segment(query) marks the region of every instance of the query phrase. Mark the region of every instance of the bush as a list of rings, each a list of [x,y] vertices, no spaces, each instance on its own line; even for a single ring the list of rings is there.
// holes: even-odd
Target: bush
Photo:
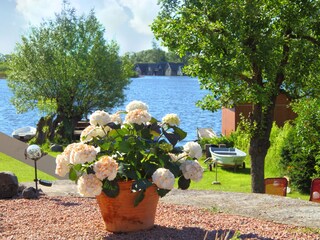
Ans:
[[[272,128],[270,136],[270,147],[266,156],[265,161],[265,176],[268,177],[280,177],[286,175],[283,171],[279,168],[281,160],[281,156],[282,150],[285,144],[289,134],[292,129],[292,124],[289,123],[291,122],[286,122],[284,126],[282,127],[278,127],[274,121]]]
[[[320,137],[320,99],[305,99],[293,104],[293,109],[299,116],[293,121],[294,127],[290,130],[288,135],[285,140],[284,146],[282,150],[280,166],[284,174],[288,175],[290,178],[292,186],[302,193],[309,193],[312,178],[319,177],[320,175],[320,145],[319,141]]]
[[[206,144],[214,145],[218,146],[220,144],[225,144],[227,148],[228,147],[234,147],[234,141],[232,137],[230,136],[231,137],[221,135],[213,138],[204,138],[199,140],[198,142],[204,150]]]

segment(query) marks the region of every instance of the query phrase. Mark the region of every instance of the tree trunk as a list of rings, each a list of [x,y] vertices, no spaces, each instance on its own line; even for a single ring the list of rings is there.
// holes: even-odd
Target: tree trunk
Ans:
[[[250,142],[250,147],[249,151],[251,158],[251,188],[252,192],[257,193],[264,193],[264,165],[265,159],[270,143],[268,139],[257,138],[257,139],[253,137],[253,138]]]
[[[37,129],[35,139],[36,137],[35,143],[41,145],[44,143],[46,138],[45,133],[43,130],[43,127],[44,129],[46,123],[44,117],[41,117],[37,124]]]
[[[50,135],[53,127],[52,124],[53,116],[49,116],[51,115],[45,117],[41,117],[37,124],[37,132],[35,137],[36,139],[35,143],[41,145],[46,142],[47,139],[50,139]]]
[[[257,193],[264,193],[265,189],[264,188],[264,174],[265,158],[267,154],[270,144],[269,137],[270,139],[270,134],[272,127],[274,111],[276,96],[271,99],[272,103],[266,110],[262,105],[255,105],[253,111],[253,116],[252,120],[257,124],[252,137],[251,136],[250,144],[249,153],[251,157],[251,188],[252,192]]]

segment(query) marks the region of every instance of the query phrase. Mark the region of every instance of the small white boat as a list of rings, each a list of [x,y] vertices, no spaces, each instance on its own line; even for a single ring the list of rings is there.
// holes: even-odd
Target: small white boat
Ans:
[[[217,137],[216,133],[211,129],[213,128],[197,128],[197,135],[199,140],[206,138],[212,139],[211,138]]]
[[[210,151],[213,163],[220,164],[224,166],[233,166],[238,167],[236,166],[241,166],[245,169],[245,164],[244,160],[246,156],[246,153],[236,148],[224,148],[210,147],[209,149]]]
[[[20,128],[19,128],[13,131],[12,133],[12,137],[22,141],[27,141],[34,137],[36,134],[36,128],[28,126]]]

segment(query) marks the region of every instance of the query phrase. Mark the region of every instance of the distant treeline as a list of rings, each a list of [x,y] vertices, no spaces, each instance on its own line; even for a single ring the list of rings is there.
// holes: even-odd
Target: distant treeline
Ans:
[[[133,64],[142,63],[158,63],[162,62],[181,63],[186,64],[188,60],[188,57],[181,57],[174,53],[169,51],[170,52],[163,51],[162,49],[158,48],[155,48],[151,49],[145,50],[138,52],[126,53],[129,55],[129,59],[131,60]]]
[[[181,57],[176,54],[172,52],[167,52],[163,50],[156,46],[154,46],[154,48],[137,52],[132,52],[126,53],[133,65],[134,66],[139,63],[162,63],[166,62],[173,63],[183,63],[183,65],[187,65],[188,57],[186,56],[181,58]],[[2,78],[6,77],[6,71],[8,70],[7,63],[8,59],[10,58],[10,54],[1,54],[0,52],[0,78]]]

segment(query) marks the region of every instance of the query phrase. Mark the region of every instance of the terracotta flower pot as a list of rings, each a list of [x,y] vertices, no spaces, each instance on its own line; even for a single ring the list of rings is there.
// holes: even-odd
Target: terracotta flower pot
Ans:
[[[98,196],[96,197],[102,216],[106,226],[107,231],[114,232],[130,232],[149,229],[153,227],[155,218],[156,210],[159,198],[159,196],[155,189],[157,189],[155,185],[150,187],[146,190],[144,198],[138,205],[139,206],[134,207],[134,201],[138,193],[132,193],[131,190],[132,181],[126,182],[119,182],[119,186],[120,190],[118,196],[114,198],[107,197],[103,192]]]

